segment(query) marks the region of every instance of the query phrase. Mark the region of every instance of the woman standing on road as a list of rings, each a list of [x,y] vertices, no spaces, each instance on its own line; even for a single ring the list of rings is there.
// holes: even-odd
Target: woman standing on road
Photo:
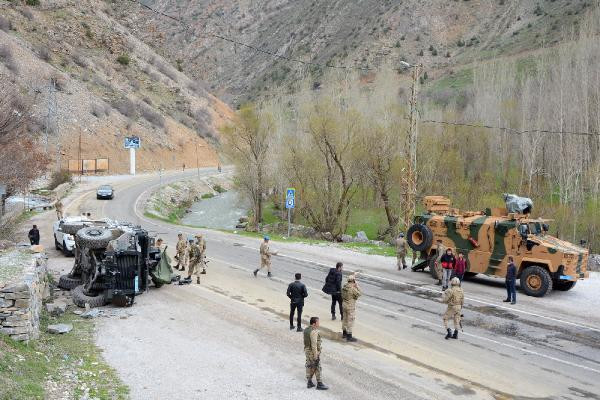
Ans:
[[[454,272],[454,276],[458,277],[461,282],[462,283],[466,269],[466,260],[462,252],[461,251],[458,255],[458,259],[456,259],[456,262]]]
[[[445,290],[448,288],[449,281],[455,268],[456,260],[455,256],[454,256],[451,248],[448,248],[445,253],[440,260],[442,267],[443,274],[442,275],[442,289]]]

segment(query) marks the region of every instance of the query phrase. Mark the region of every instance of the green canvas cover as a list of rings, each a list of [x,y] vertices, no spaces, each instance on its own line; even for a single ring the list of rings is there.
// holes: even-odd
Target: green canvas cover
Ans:
[[[161,254],[160,262],[157,266],[155,271],[151,274],[154,279],[160,283],[165,284],[171,283],[171,280],[173,275],[173,271],[171,265],[171,259],[167,254],[165,249]]]

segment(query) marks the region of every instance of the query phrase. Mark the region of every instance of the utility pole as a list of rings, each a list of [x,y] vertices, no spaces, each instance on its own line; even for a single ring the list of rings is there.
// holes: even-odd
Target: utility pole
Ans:
[[[197,169],[198,179],[200,176],[199,164],[198,151],[198,144],[196,140],[195,144],[196,160],[197,165]]]
[[[404,221],[405,229],[408,229],[416,210],[417,182],[417,152],[418,130],[418,112],[417,108],[418,100],[418,88],[419,78],[422,66],[421,64],[412,66],[413,77],[410,106],[410,121],[408,141],[409,154],[408,161],[408,171],[406,183],[405,198]]]
[[[78,155],[78,161],[80,169],[80,173],[79,182],[81,182],[83,173],[83,166],[82,153],[81,155],[82,149],[82,134],[81,129],[79,135]]]

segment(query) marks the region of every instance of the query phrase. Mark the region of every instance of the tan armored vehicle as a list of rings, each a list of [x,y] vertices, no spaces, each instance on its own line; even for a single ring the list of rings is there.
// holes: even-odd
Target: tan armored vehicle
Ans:
[[[407,241],[412,250],[420,252],[422,261],[414,266],[412,270],[419,270],[428,267],[433,275],[437,243],[439,239],[446,248],[451,248],[456,252],[462,252],[467,260],[467,276],[482,274],[498,277],[505,277],[509,255],[513,256],[518,272],[521,287],[528,295],[542,297],[553,289],[567,291],[574,287],[578,279],[588,278],[587,266],[589,251],[584,248],[548,235],[548,220],[529,218],[532,204],[517,210],[520,212],[510,212],[505,208],[496,208],[478,212],[470,211],[464,212],[451,208],[449,199],[442,196],[428,196],[423,199],[426,212],[415,217],[414,223],[407,232]]]

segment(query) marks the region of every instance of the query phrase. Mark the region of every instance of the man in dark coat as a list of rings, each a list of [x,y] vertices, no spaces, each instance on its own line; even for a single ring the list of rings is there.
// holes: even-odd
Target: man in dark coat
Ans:
[[[505,281],[507,292],[507,297],[503,302],[511,302],[511,304],[516,304],[516,281],[517,271],[515,263],[514,265],[514,260],[512,256],[508,256],[508,263]]]
[[[32,229],[29,231],[28,235],[31,245],[39,245],[40,239],[40,235],[37,225],[33,225]]]
[[[301,281],[301,274],[296,272],[295,277],[295,281],[289,284],[287,291],[287,295],[290,300],[290,330],[294,330],[294,323],[293,325],[295,311],[297,310],[297,332],[302,332],[301,322],[302,312],[304,304],[304,300],[308,295],[306,287]]]
[[[343,319],[342,298],[341,294],[342,286],[342,275],[343,263],[338,261],[335,268],[331,268],[326,278],[325,284],[322,290],[325,293],[331,295],[332,299],[331,308],[332,320],[336,320],[335,309],[337,303],[339,308],[341,319]]]

